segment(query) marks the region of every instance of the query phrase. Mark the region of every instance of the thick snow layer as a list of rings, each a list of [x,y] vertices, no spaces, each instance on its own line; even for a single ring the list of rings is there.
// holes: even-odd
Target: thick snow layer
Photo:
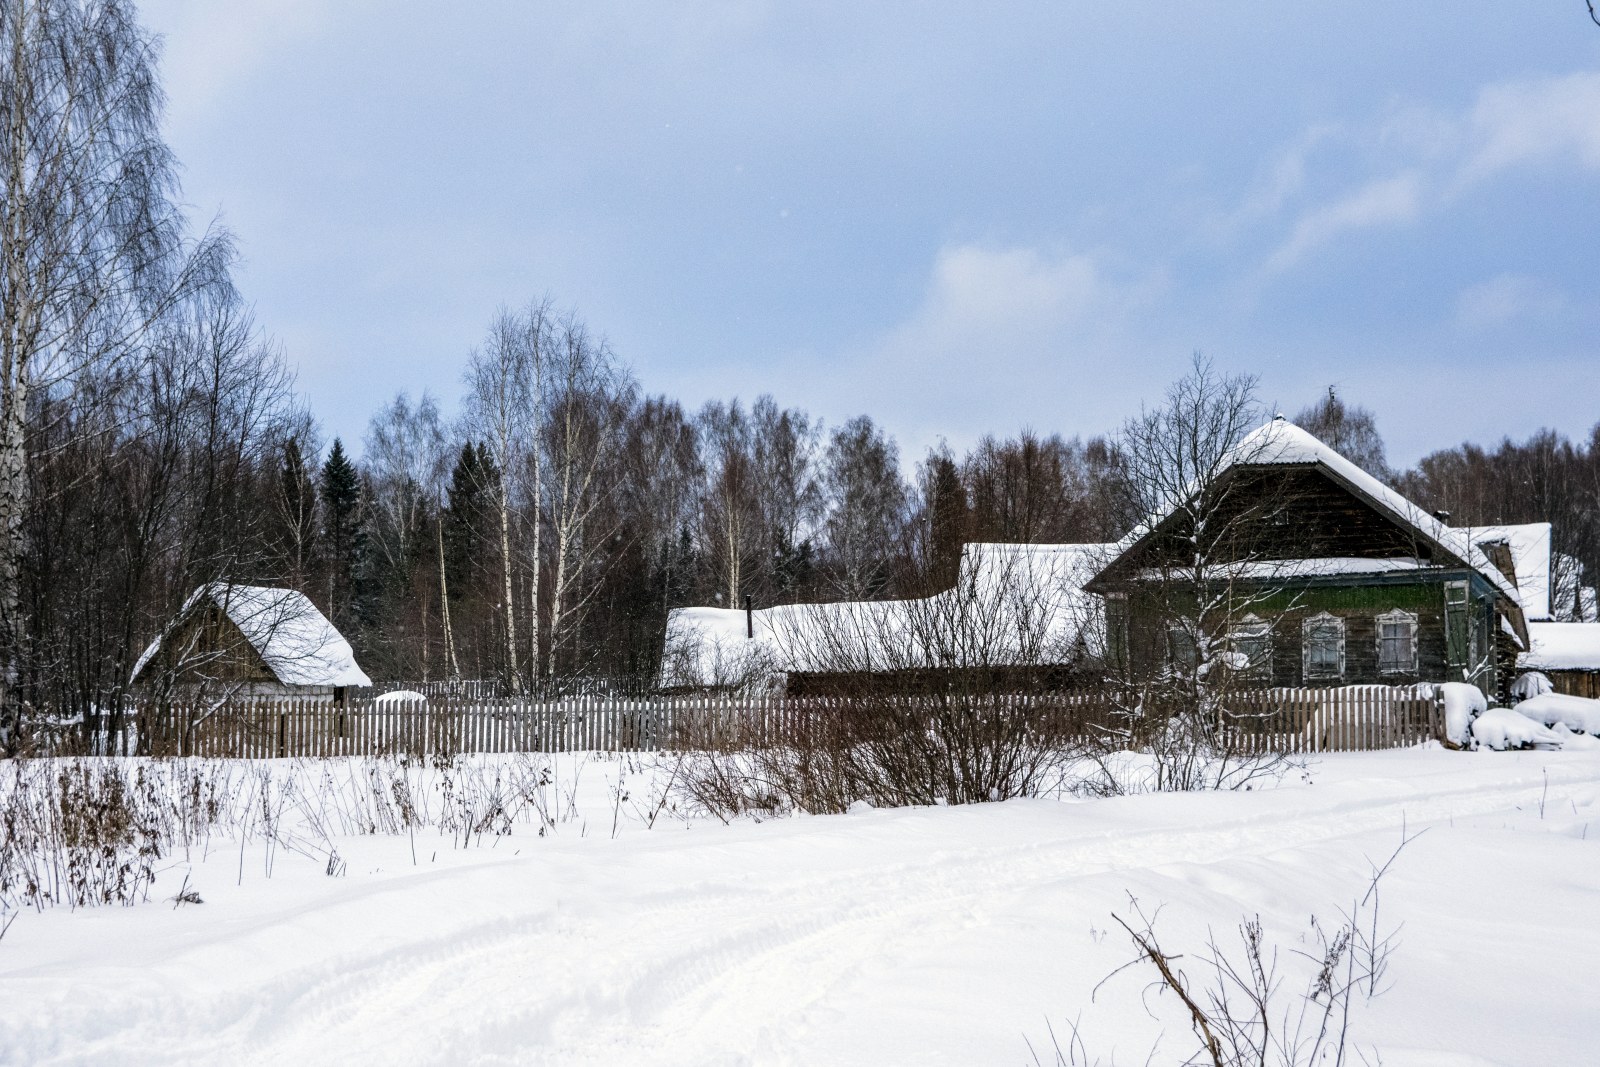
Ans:
[[[1444,568],[1409,557],[1375,558],[1357,557],[1316,557],[1299,559],[1255,560],[1219,565],[1209,569],[1219,576],[1225,575],[1242,579],[1284,579],[1352,575],[1368,575],[1439,570]],[[1148,570],[1140,573],[1142,578],[1161,577],[1160,571]]]
[[[1088,642],[1099,642],[1098,598],[1082,591],[1083,582],[1105,561],[1108,545],[1026,545],[973,543],[964,546],[955,587],[923,599],[786,605],[752,611],[703,607],[675,609],[668,614],[661,680],[666,687],[762,684],[790,671],[897,670],[951,666],[1066,662]]]
[[[1548,692],[1517,703],[1515,711],[1546,726],[1562,723],[1573,732],[1600,736],[1600,701],[1570,695]]]
[[[374,698],[375,703],[426,702],[427,698],[425,694],[414,690],[401,689],[387,691]]]
[[[522,829],[497,844],[458,850],[436,834],[340,838],[347,874],[328,878],[324,859],[281,853],[268,879],[260,842],[221,844],[161,872],[157,896],[173,897],[186,876],[205,902],[20,914],[0,946],[0,1062],[37,1064],[893,1064],[1027,1064],[1073,1021],[1100,1062],[1140,1063],[1180,1061],[1190,1033],[1168,997],[1145,997],[1150,972],[1136,967],[1094,990],[1134,953],[1111,915],[1129,916],[1129,894],[1154,911],[1165,949],[1191,955],[1256,914],[1289,968],[1310,914],[1327,923],[1361,894],[1372,866],[1413,835],[1382,884],[1381,925],[1404,923],[1383,995],[1354,1012],[1354,1039],[1391,1067],[1589,1064],[1600,1037],[1600,925],[1588,920],[1600,895],[1600,751],[1476,755],[1429,748],[1327,757],[1275,789],[1060,802],[1045,800],[723,824],[664,815],[648,832],[637,814],[671,769],[593,759],[554,767],[574,812],[541,838]],[[304,764],[311,776],[337,764]]]
[[[1455,528],[1462,537],[1479,546],[1496,541],[1505,541],[1511,551],[1519,601],[1529,622],[1551,619],[1551,605],[1552,525],[1547,522],[1525,524]]]
[[[1600,623],[1545,622],[1529,625],[1531,648],[1517,659],[1521,670],[1600,670]]]
[[[1511,685],[1509,691],[1512,698],[1519,701],[1539,696],[1553,691],[1553,684],[1547,675],[1537,671],[1528,671],[1518,676]]]
[[[178,613],[177,620],[184,620],[202,600],[209,599],[227,615],[281,683],[294,686],[339,687],[372,685],[369,677],[358,666],[348,641],[306,596],[298,591],[271,587],[209,583],[192,593]],[[134,665],[132,676],[136,680],[147,663],[160,651],[166,633],[153,640]]]
[[[1471,721],[1471,735],[1480,747],[1497,750],[1528,748],[1556,748],[1561,746],[1561,738],[1539,723],[1513,709],[1495,708],[1483,712]]]
[[[1486,697],[1477,687],[1468,683],[1450,682],[1439,685],[1439,691],[1443,699],[1446,729],[1446,736],[1454,743],[1465,746],[1472,741],[1471,725],[1474,718],[1486,711],[1488,706]]]
[[[1301,428],[1285,420],[1275,419],[1248,435],[1237,447],[1234,461],[1253,464],[1318,464],[1371,500],[1402,524],[1412,527],[1479,571],[1509,597],[1518,599],[1515,587],[1463,531],[1451,528]]]

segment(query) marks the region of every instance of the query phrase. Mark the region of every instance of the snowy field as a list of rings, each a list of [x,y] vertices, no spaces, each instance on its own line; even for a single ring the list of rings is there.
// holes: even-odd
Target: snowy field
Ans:
[[[1029,801],[732,823],[662,813],[646,828],[665,770],[605,757],[561,760],[547,832],[519,822],[511,836],[467,846],[440,832],[335,837],[346,869],[334,877],[316,852],[221,842],[166,863],[145,905],[20,913],[0,944],[0,1062],[22,1064],[543,1064],[1022,1064],[1055,1061],[1051,1041],[1075,1025],[1101,1063],[1179,1063],[1194,1044],[1167,997],[1148,1000],[1148,970],[1129,969],[1094,991],[1133,951],[1112,913],[1130,916],[1129,894],[1160,914],[1157,929],[1169,952],[1201,949],[1208,927],[1225,943],[1242,917],[1257,915],[1285,957],[1301,946],[1310,915],[1334,921],[1406,835],[1414,835],[1382,882],[1382,922],[1402,924],[1385,994],[1356,1007],[1351,1032],[1389,1067],[1600,1063],[1600,751],[1460,753],[1431,748],[1325,757],[1273,788],[1247,792]],[[184,877],[204,903],[172,904]]]

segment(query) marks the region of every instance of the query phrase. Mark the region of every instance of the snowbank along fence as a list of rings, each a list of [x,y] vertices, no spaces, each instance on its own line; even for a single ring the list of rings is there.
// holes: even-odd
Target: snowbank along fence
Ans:
[[[782,743],[811,717],[873,714],[847,700],[760,695],[710,694],[626,699],[595,696],[542,701],[497,698],[355,699],[345,705],[281,699],[246,701],[214,707],[141,708],[133,718],[129,737],[111,739],[110,750],[153,754],[257,758],[341,756],[387,753],[421,756],[432,754],[599,750],[726,749]],[[1404,746],[1439,736],[1443,716],[1432,686],[1396,687],[1365,686],[1330,689],[1270,689],[1230,694],[1223,722],[1232,748],[1242,753],[1376,750]],[[1100,736],[1126,722],[1103,693],[998,696],[952,710],[925,696],[901,698],[921,715],[1014,716],[1051,739]]]

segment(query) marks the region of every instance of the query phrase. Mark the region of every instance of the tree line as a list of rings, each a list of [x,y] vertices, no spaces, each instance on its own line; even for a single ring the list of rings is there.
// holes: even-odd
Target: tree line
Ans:
[[[359,450],[325,436],[295,392],[292,372],[233,284],[234,239],[217,226],[196,230],[179,207],[175,160],[161,139],[157,44],[121,0],[59,0],[0,11],[0,227],[0,709],[118,707],[140,651],[197,586],[216,580],[301,589],[346,633],[376,679],[498,678],[511,691],[559,678],[653,677],[670,608],[916,596],[950,585],[964,542],[1102,542],[1120,537],[1141,515],[1120,439],[1033,432],[986,437],[961,455],[942,445],[908,465],[891,435],[865,414],[834,426],[769,396],[712,402],[696,410],[644,390],[626,362],[579,313],[545,300],[497,312],[464,358],[457,416],[448,416],[435,397],[400,394],[374,414]],[[1433,454],[1407,473],[1389,470],[1371,414],[1330,395],[1296,420],[1427,506],[1452,510],[1456,524],[1554,520],[1558,550],[1576,561],[1561,594],[1568,615],[1581,609],[1577,574],[1600,575],[1600,429],[1576,444],[1549,430],[1490,450],[1468,445]]]

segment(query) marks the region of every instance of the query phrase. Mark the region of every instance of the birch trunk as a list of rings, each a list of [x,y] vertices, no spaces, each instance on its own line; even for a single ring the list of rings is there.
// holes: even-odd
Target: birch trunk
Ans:
[[[510,532],[510,505],[506,474],[502,471],[499,500],[500,536],[503,571],[503,596],[506,632],[508,664],[508,684],[513,695],[521,692],[521,682],[518,664],[514,610]]]

